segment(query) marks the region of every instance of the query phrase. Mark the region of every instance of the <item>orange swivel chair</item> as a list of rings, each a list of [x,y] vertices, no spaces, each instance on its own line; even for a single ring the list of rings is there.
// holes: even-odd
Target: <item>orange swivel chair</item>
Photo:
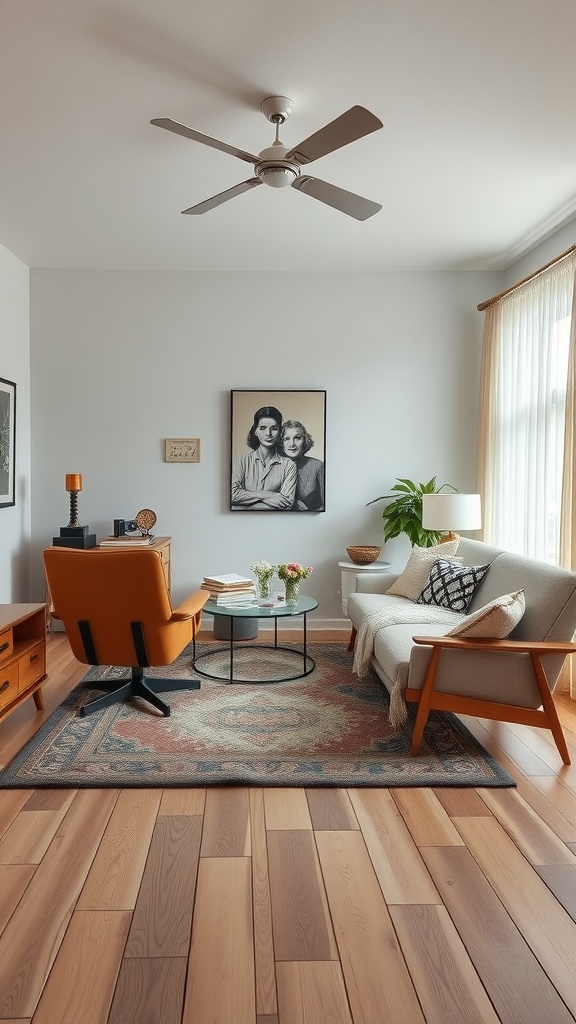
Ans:
[[[166,679],[146,677],[143,670],[151,665],[162,666],[171,664],[195,636],[200,626],[203,606],[210,596],[207,591],[196,591],[176,609],[172,608],[159,552],[151,549],[120,550],[48,548],[43,552],[44,562],[51,601],[51,614],[62,620],[74,655],[80,661],[91,666],[104,665],[124,666],[131,669],[130,680],[119,680],[115,689],[81,707],[80,714],[87,715],[132,696],[144,698],[168,718],[171,707],[158,697],[157,693],[200,688],[198,679]]]

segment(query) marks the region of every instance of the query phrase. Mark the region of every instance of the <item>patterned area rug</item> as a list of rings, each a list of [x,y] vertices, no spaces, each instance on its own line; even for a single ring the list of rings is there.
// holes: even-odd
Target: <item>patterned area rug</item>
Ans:
[[[352,671],[352,657],[343,644],[309,644],[309,654],[317,661],[314,670],[301,680],[271,684],[222,683],[202,677],[201,689],[164,694],[172,713],[167,719],[138,698],[80,718],[78,709],[126,671],[107,667],[93,668],[0,776],[1,788],[76,787],[182,787],[221,784],[249,784],[261,786],[400,787],[428,786],[489,787],[515,786],[515,782],[453,715],[433,711],[427,724],[420,756],[413,758],[409,753],[414,714],[412,709],[404,730],[394,734],[387,721],[387,694],[374,673],[360,684]],[[281,673],[283,657],[294,672],[294,655],[252,646],[241,654],[254,679]],[[193,678],[190,649],[170,667],[149,672],[175,678]],[[214,655],[209,671],[226,671],[226,655]]]

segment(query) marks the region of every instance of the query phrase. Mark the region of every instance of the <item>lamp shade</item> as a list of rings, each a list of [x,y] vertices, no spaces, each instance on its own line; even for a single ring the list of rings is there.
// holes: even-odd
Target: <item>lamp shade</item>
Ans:
[[[479,494],[443,493],[423,494],[422,519],[422,525],[424,529],[443,532],[465,530],[472,531],[481,528],[481,499]]]

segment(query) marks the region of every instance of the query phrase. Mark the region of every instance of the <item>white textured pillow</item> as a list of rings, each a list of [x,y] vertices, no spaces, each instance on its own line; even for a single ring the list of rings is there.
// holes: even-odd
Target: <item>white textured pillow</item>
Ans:
[[[525,597],[524,590],[519,590],[495,599],[469,615],[458,625],[445,635],[457,637],[503,639],[507,637],[523,616],[525,609]]]
[[[448,541],[432,547],[424,548],[415,545],[405,568],[399,577],[388,589],[387,594],[401,596],[416,602],[428,579],[431,567],[440,558],[460,563],[461,559],[451,558],[457,550],[459,539]]]

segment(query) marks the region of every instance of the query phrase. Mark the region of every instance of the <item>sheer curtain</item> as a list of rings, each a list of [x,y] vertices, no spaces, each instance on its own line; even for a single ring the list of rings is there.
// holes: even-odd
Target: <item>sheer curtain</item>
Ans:
[[[576,253],[494,302],[487,310],[485,322],[480,404],[479,455],[479,488],[484,503],[484,540],[506,549],[558,564],[561,557],[576,555],[576,541],[566,526],[573,511],[572,478],[576,473],[572,446],[576,415],[573,392],[566,403],[570,367],[572,389],[576,375],[574,355],[570,356],[571,327],[576,261]],[[568,441],[566,458],[571,468],[566,480],[570,493],[563,486],[565,460],[564,439]],[[570,419],[566,430],[566,414]]]

